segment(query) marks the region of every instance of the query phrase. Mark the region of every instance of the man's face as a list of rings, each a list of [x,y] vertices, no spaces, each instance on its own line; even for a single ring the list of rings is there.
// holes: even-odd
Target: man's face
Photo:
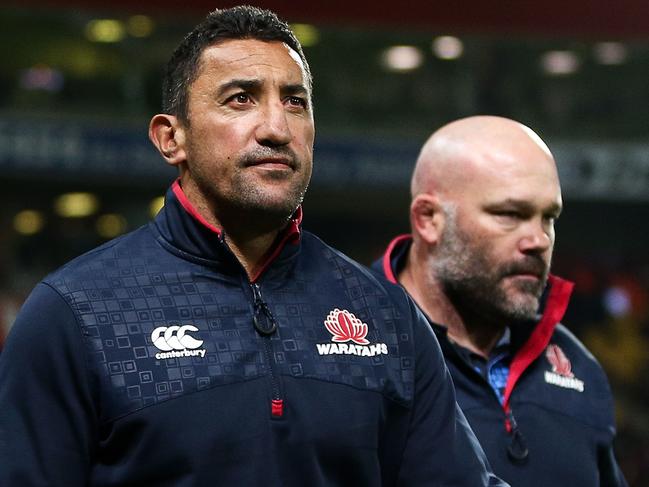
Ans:
[[[184,127],[186,161],[181,166],[181,184],[190,201],[199,207],[212,212],[218,219],[220,211],[233,209],[239,212],[257,212],[272,218],[287,219],[301,202],[311,176],[314,128],[310,94],[304,69],[299,56],[282,42],[265,42],[247,39],[226,41],[207,48],[202,54],[197,78],[190,87],[188,101],[188,126]]]
[[[529,165],[521,163],[483,172],[470,182],[453,205],[447,205],[444,212],[446,216],[444,229],[432,266],[433,275],[459,311],[483,316],[485,320],[507,324],[534,319],[539,306],[539,300],[547,280],[554,242],[554,223],[561,210],[560,188],[553,165]]]

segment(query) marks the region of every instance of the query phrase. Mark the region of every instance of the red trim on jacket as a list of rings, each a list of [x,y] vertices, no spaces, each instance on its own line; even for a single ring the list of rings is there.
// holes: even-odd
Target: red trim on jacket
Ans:
[[[575,283],[573,283],[550,274],[548,278],[549,293],[542,316],[525,344],[518,350],[512,360],[504,395],[503,408],[506,413],[510,411],[509,400],[516,383],[526,369],[547,347],[556,326],[564,316]],[[392,252],[406,240],[411,239],[411,235],[405,234],[396,237],[390,242],[382,259],[383,272],[387,279],[394,283],[398,283],[392,267]],[[511,431],[510,422],[506,419],[506,430]]]
[[[300,232],[300,225],[302,221],[303,213],[302,207],[300,205],[297,209],[290,221],[290,222],[284,231],[282,238],[262,264],[256,273],[251,277],[250,282],[255,283],[263,273],[279,254],[284,247],[288,242],[295,244],[299,241],[301,233]]]
[[[180,179],[176,179],[172,185],[172,189],[176,197],[186,211],[203,225],[221,237],[221,230],[217,228],[213,225],[208,222],[195,208],[188,199],[184,193],[180,185]]]
[[[503,408],[507,413],[509,410],[509,399],[517,381],[526,369],[543,351],[548,345],[554,330],[565,314],[574,283],[562,279],[550,274],[548,281],[550,288],[543,314],[539,322],[528,339],[515,355],[512,360],[504,395]]]
[[[389,244],[383,256],[382,262],[384,275],[389,281],[393,283],[398,284],[397,279],[393,271],[391,263],[391,257],[393,250],[405,240],[411,240],[412,236],[409,234],[403,234],[394,238]]]
[[[252,283],[256,282],[263,273],[279,254],[287,243],[296,243],[299,241],[301,234],[300,226],[303,218],[303,211],[301,206],[299,206],[292,217],[289,223],[284,230],[281,239],[274,247],[267,258],[263,262],[258,270],[250,279]],[[199,213],[186,196],[180,185],[180,179],[175,180],[172,187],[174,194],[186,211],[199,222],[220,237],[223,233],[220,229],[211,224]]]

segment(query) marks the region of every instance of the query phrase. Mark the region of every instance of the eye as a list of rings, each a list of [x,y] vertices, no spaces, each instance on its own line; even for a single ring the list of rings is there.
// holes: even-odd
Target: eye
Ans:
[[[511,209],[495,209],[492,213],[495,222],[503,228],[512,229],[518,228],[521,224],[529,219],[531,216],[524,211],[517,209]]]
[[[237,93],[231,96],[227,99],[227,103],[232,103],[241,105],[250,103],[252,100],[249,94],[242,92],[241,93]]]
[[[308,105],[307,101],[305,98],[297,96],[288,96],[286,99],[288,105],[305,109],[307,109]]]
[[[554,225],[559,218],[559,214],[548,214],[543,216],[543,220],[546,225],[550,226],[554,226]]]
[[[513,210],[500,210],[502,211],[497,211],[493,213],[498,217],[502,219],[511,220],[517,220],[522,219],[525,217],[524,216],[521,212]]]

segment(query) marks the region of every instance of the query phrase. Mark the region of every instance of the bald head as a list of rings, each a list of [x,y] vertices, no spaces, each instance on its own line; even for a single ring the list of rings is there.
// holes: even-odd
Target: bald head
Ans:
[[[455,330],[476,329],[488,325],[490,340],[498,337],[503,325],[535,318],[548,274],[555,240],[554,226],[563,206],[556,165],[548,148],[531,129],[513,120],[490,116],[476,116],[455,121],[436,131],[424,145],[418,159],[412,182],[413,197],[410,212],[413,241],[404,275],[411,273],[411,286],[417,302],[428,300],[427,312],[441,323],[451,323]],[[481,349],[488,349],[496,342],[487,340]]]
[[[506,118],[491,116],[473,116],[449,123],[433,133],[421,149],[412,178],[411,189],[413,197],[425,192],[435,192],[448,195],[461,190],[466,182],[470,179],[480,178],[484,172],[497,173],[504,171],[524,172],[529,171],[544,171],[554,175],[558,182],[554,160],[546,144],[530,129],[524,125]]]

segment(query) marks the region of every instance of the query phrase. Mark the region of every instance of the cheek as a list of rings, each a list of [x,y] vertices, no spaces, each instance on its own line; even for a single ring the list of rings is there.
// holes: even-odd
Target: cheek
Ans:
[[[207,125],[205,133],[207,140],[211,140],[215,144],[223,144],[228,145],[243,138],[246,132],[246,128],[244,124],[235,121],[227,122],[220,120]]]
[[[483,235],[481,238],[479,237],[474,248],[476,252],[488,266],[488,272],[497,272],[499,268],[510,261],[515,253],[515,244],[504,239],[491,236]]]
[[[238,124],[234,123],[229,124],[225,123],[211,123],[202,125],[200,132],[196,134],[195,141],[199,146],[203,148],[203,151],[213,155],[218,155],[226,159],[231,159],[245,147],[245,136],[244,132]]]
[[[311,137],[305,141],[304,146],[299,149],[302,154],[301,159],[303,160],[304,164],[309,166],[309,173],[311,173],[313,165],[313,138]]]
[[[307,150],[311,150],[314,142],[315,130],[313,120],[298,119],[294,121],[291,127],[291,133],[294,134],[295,141],[299,146],[303,147]]]

